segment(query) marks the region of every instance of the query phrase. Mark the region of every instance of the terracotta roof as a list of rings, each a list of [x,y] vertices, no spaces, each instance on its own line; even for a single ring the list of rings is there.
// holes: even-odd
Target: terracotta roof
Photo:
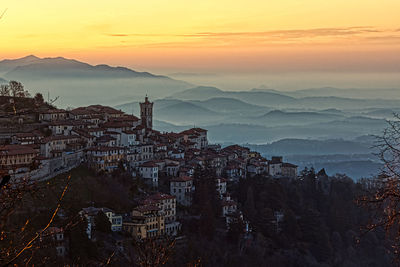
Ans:
[[[140,212],[157,211],[161,210],[157,206],[153,204],[148,204],[150,205],[142,205],[135,208],[134,210],[136,210]]]
[[[90,115],[96,113],[94,112],[89,110],[84,107],[81,107],[74,109],[70,111],[71,114],[76,115]]]
[[[132,130],[124,130],[126,131],[122,131],[122,133],[127,134],[135,134],[136,132]]]
[[[49,109],[49,110],[42,112],[39,113],[42,114],[51,114],[62,113],[66,113],[66,111],[62,109]]]
[[[30,137],[36,137],[37,135],[33,133],[16,133],[13,135],[19,138]]]
[[[294,164],[288,163],[282,163],[282,167],[284,167],[297,168],[298,166]]]
[[[181,135],[193,135],[201,133],[203,133],[207,132],[207,130],[200,128],[193,128],[180,132]]]
[[[167,199],[176,199],[176,197],[168,194],[158,192],[148,197],[148,199],[154,200],[157,201]]]
[[[99,146],[97,147],[92,147],[87,149],[87,151],[107,151],[120,150],[124,150],[124,148],[122,147],[115,147],[103,146]]]
[[[86,138],[93,138],[95,137],[91,135],[87,132],[83,130],[79,129],[75,129],[72,131],[76,133],[80,136],[82,136]]]
[[[104,135],[99,137],[96,139],[96,142],[101,143],[106,142],[113,141],[117,140],[113,137],[108,135]]]
[[[86,129],[86,131],[91,132],[98,132],[103,131],[104,133],[105,129],[103,128],[97,127],[99,128],[90,128]]]
[[[41,143],[46,143],[51,141],[60,140],[76,139],[80,139],[80,137],[76,135],[55,135],[57,136],[52,136],[46,137],[41,140]]]
[[[182,176],[180,177],[176,177],[171,179],[171,181],[176,182],[184,182],[191,181],[194,179],[188,176]]]
[[[115,118],[110,119],[110,121],[122,121],[122,122],[124,121],[135,122],[139,121],[139,118],[133,115],[130,115],[126,114],[121,117]]]
[[[152,161],[147,161],[149,162],[146,162],[140,165],[139,167],[158,167],[158,165]]]
[[[225,151],[236,152],[236,151],[245,152],[250,152],[250,149],[249,148],[237,145],[232,145],[227,147],[226,147],[221,150]]]
[[[110,121],[108,122],[107,122],[103,124],[102,123],[102,127],[107,128],[129,128],[133,126],[125,122],[115,121]]]
[[[37,154],[37,151],[32,148],[28,146],[18,145],[7,145],[3,146],[0,146],[0,155],[16,155],[33,154]]]
[[[175,162],[171,162],[165,165],[168,167],[172,167],[170,166],[175,167],[176,167],[180,165],[180,164]]]

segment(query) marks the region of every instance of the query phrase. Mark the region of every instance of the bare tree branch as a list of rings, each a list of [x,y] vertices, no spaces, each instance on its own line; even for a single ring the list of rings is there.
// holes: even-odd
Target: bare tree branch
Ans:
[[[7,7],[0,16],[0,19],[2,19],[8,9]]]

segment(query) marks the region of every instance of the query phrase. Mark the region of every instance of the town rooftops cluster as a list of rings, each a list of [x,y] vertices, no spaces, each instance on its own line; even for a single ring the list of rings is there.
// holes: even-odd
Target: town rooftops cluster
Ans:
[[[297,166],[283,161],[282,157],[273,157],[269,160],[243,146],[233,145],[222,148],[220,145],[209,145],[206,129],[196,127],[178,133],[157,131],[152,128],[153,103],[147,98],[141,105],[140,118],[109,107],[98,105],[77,108],[72,110],[42,109],[35,116],[38,120],[31,124],[22,124],[22,131],[10,133],[8,137],[8,145],[0,146],[0,168],[9,170],[13,175],[27,175],[39,179],[48,179],[83,164],[85,164],[97,172],[109,173],[118,170],[131,173],[133,179],[141,179],[151,186],[151,193],[147,192],[135,201],[136,205],[132,210],[125,210],[122,215],[106,207],[99,208],[93,207],[83,208],[79,214],[87,220],[86,232],[90,240],[96,240],[94,232],[97,217],[100,212],[104,213],[110,222],[112,232],[124,232],[136,239],[156,238],[164,235],[177,236],[182,228],[177,218],[177,207],[184,207],[188,208],[192,205],[193,195],[195,191],[195,171],[201,168],[211,168],[215,173],[215,186],[221,205],[221,213],[227,227],[236,216],[243,216],[235,200],[231,198],[228,185],[250,176],[261,175],[293,178],[297,177]],[[59,239],[57,250],[60,255],[65,254],[64,232],[60,227],[49,233]],[[160,192],[159,181],[169,186]]]

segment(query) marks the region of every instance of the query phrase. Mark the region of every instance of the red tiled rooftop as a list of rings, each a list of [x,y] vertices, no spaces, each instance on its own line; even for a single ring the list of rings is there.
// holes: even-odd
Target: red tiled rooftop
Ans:
[[[147,161],[149,162],[146,162],[140,165],[139,167],[158,167],[158,165],[156,163],[152,161]]]
[[[184,182],[191,181],[194,179],[188,176],[182,176],[180,177],[172,178],[171,181],[176,182]]]
[[[20,145],[3,145],[5,146],[0,146],[0,155],[15,155],[32,154],[37,154],[36,149],[35,151],[32,147]]]

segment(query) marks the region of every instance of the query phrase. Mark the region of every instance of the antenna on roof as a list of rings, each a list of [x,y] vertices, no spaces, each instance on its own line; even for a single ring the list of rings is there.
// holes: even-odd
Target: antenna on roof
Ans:
[[[55,97],[54,99],[50,99],[50,94],[48,90],[48,104],[50,104],[51,105],[59,99],[59,96]]]

